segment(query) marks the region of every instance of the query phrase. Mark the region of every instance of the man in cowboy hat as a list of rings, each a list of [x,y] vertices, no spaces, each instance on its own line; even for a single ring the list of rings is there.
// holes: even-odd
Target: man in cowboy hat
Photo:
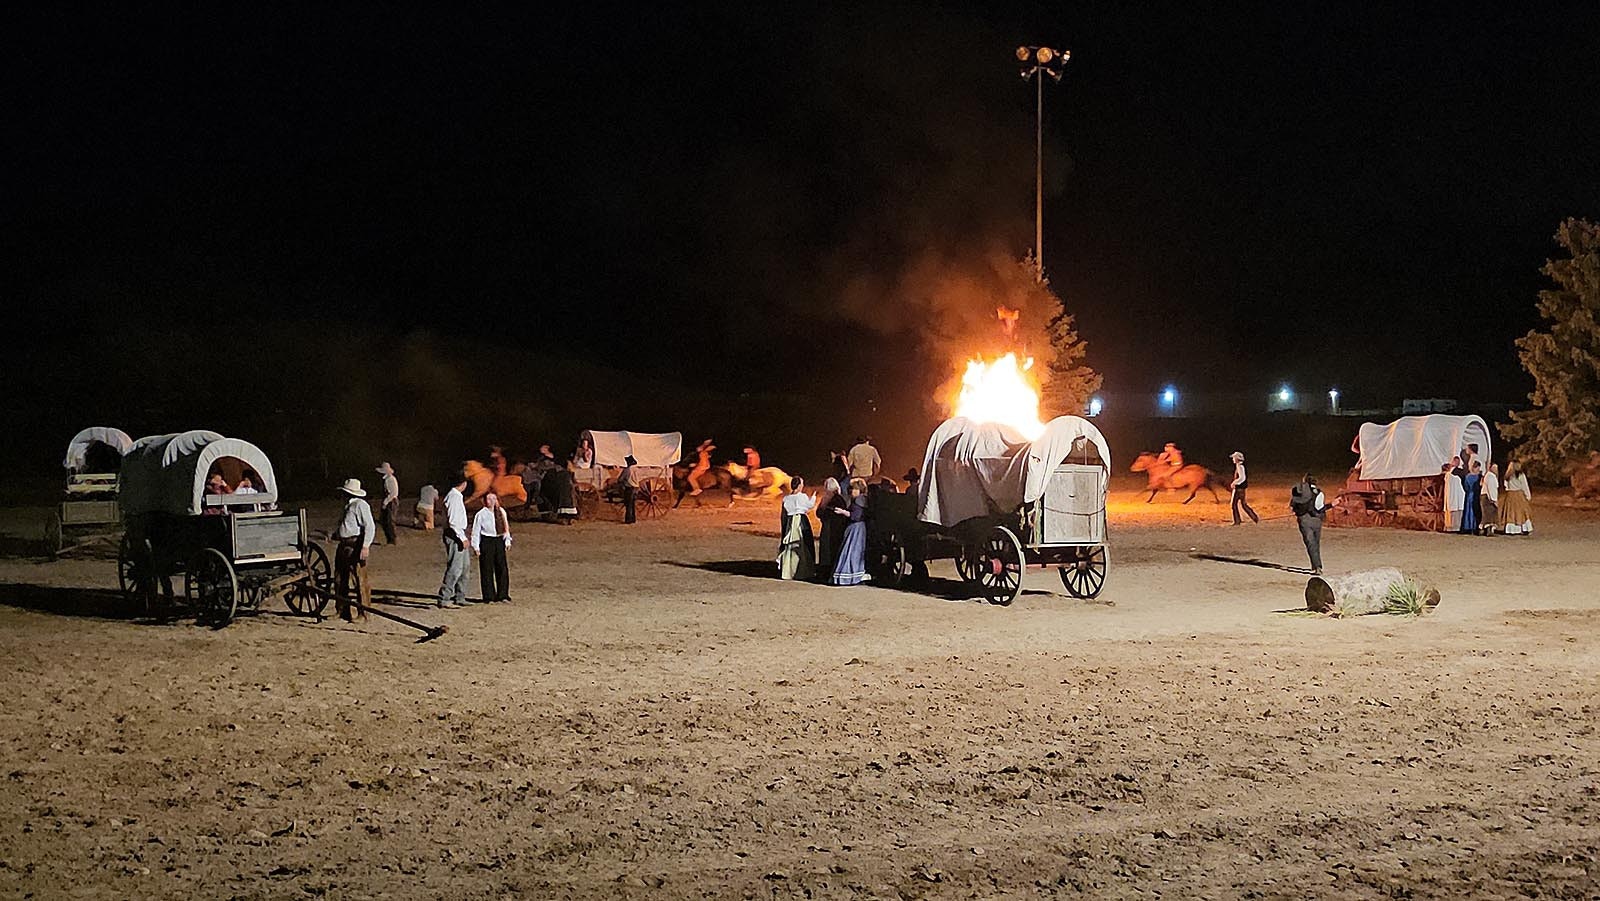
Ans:
[[[385,536],[386,545],[396,544],[396,525],[400,493],[397,479],[389,462],[382,462],[375,471],[383,478],[384,494],[380,509],[380,523]]]
[[[1241,508],[1248,515],[1252,522],[1259,523],[1259,516],[1249,505],[1246,498],[1246,492],[1248,485],[1243,452],[1236,451],[1229,455],[1235,466],[1235,475],[1230,485],[1232,492],[1232,501],[1231,506],[1234,526],[1240,525],[1242,521],[1240,515]]]
[[[624,460],[625,464],[618,483],[621,488],[625,513],[624,524],[630,524],[636,523],[636,506],[637,490],[639,486],[636,470],[637,460],[631,455],[627,455]]]
[[[366,566],[376,530],[371,510],[359,480],[352,478],[346,480],[339,489],[347,499],[338,525],[332,534],[336,543],[335,564],[336,586],[336,607],[339,617],[347,622],[353,621],[349,593],[353,581],[359,603],[362,609],[361,616],[366,619],[365,608],[369,606],[371,595]]]

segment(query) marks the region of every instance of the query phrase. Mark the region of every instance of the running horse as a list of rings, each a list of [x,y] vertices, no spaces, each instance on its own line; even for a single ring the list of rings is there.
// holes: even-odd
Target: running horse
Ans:
[[[1211,492],[1215,503],[1221,503],[1216,488],[1218,481],[1216,475],[1204,467],[1197,464],[1187,464],[1178,468],[1173,468],[1159,462],[1157,454],[1145,452],[1138,455],[1131,467],[1131,472],[1146,472],[1148,480],[1147,490],[1151,493],[1145,502],[1150,503],[1158,492],[1164,489],[1189,489],[1190,493],[1183,503],[1190,503],[1202,488]]]
[[[753,470],[730,460],[725,466],[736,487],[730,502],[729,507],[737,500],[758,500],[764,498],[780,498],[788,489],[790,476],[778,467],[763,467]]]

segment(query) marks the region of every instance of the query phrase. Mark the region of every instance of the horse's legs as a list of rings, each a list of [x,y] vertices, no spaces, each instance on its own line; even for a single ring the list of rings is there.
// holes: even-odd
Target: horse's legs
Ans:
[[[1200,485],[1196,484],[1190,494],[1182,504],[1187,504],[1195,498],[1198,492]]]
[[[1159,489],[1160,488],[1151,488],[1149,498],[1148,496],[1146,503],[1151,503],[1153,500]]]

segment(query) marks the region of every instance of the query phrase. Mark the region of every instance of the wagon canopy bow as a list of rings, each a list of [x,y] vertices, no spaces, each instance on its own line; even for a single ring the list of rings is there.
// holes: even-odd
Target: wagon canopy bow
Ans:
[[[682,432],[658,433],[647,433],[624,431],[584,431],[580,437],[589,439],[594,450],[594,463],[599,466],[621,467],[626,465],[625,458],[631,454],[641,467],[670,467],[681,459]]]
[[[1466,446],[1477,444],[1480,458],[1487,461],[1492,459],[1489,431],[1484,419],[1474,416],[1435,415],[1407,416],[1387,424],[1362,423],[1351,450],[1359,454],[1358,466],[1360,478],[1367,481],[1435,476]]]
[[[90,427],[84,429],[74,436],[68,446],[63,464],[66,469],[76,473],[83,469],[89,449],[96,443],[104,444],[114,449],[119,456],[125,456],[134,445],[133,439],[127,434],[119,429],[107,427]]]
[[[919,520],[948,528],[972,518],[998,511],[1008,512],[1042,497],[1056,468],[1072,454],[1075,444],[1081,439],[1094,448],[1103,467],[1102,493],[1109,477],[1111,458],[1105,439],[1094,425],[1078,416],[1061,416],[1049,422],[1040,438],[1030,442],[1014,429],[994,423],[981,423],[960,417],[947,420],[933,432],[924,459],[918,502]]]
[[[275,503],[279,498],[272,463],[261,450],[249,442],[225,437],[215,432],[198,430],[139,439],[124,457],[121,479],[121,506],[127,516],[160,511],[183,516],[203,513],[205,481],[213,465],[223,460],[225,473],[232,484],[244,468],[254,469],[263,482],[262,493],[239,497],[240,504]]]

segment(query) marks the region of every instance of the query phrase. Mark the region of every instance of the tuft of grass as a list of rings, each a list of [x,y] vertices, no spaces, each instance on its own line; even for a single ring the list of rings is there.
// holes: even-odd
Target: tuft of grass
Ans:
[[[1384,612],[1389,615],[1419,617],[1427,610],[1424,590],[1413,580],[1407,579],[1390,586],[1385,597]]]

